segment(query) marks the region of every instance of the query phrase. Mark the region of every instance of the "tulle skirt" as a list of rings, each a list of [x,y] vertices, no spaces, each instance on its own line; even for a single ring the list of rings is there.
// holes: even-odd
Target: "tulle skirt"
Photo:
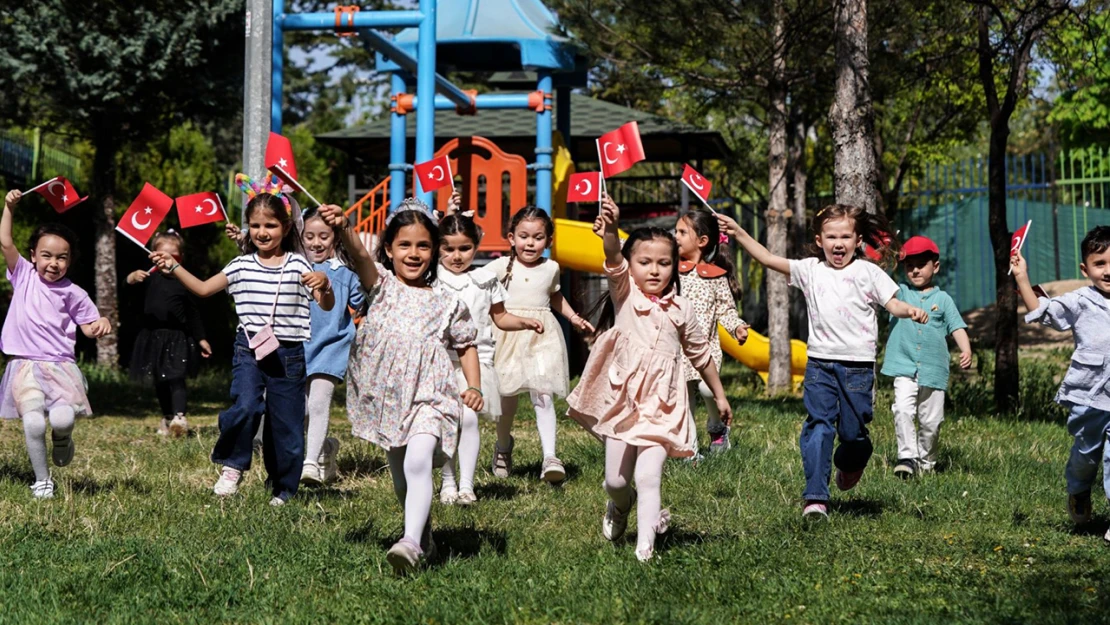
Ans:
[[[505,332],[493,327],[497,346],[494,364],[499,380],[500,393],[504,396],[512,396],[525,392],[534,392],[566,397],[569,385],[569,365],[566,345],[562,329],[550,309],[518,308],[507,311],[518,316],[542,320],[545,330],[541,335],[529,330]]]
[[[184,379],[195,375],[199,365],[199,360],[196,343],[181,330],[165,329],[143,329],[136,339],[132,354],[130,369],[132,379],[139,381],[163,381]]]
[[[13,359],[8,362],[0,386],[0,417],[7,419],[16,419],[30,412],[47,412],[56,406],[71,406],[78,417],[92,415],[87,396],[87,382],[75,363],[39,361],[24,359]]]

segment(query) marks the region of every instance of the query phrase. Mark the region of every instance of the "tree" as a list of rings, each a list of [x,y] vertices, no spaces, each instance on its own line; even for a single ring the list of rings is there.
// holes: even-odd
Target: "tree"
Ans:
[[[139,145],[187,120],[205,121],[233,116],[240,100],[242,80],[242,22],[236,18],[241,5],[237,0],[196,0],[186,3],[163,0],[94,0],[78,3],[61,0],[44,0],[33,3],[24,3],[4,11],[5,35],[0,41],[0,93],[8,94],[2,105],[18,124],[43,126],[85,137],[93,145],[91,219],[96,231],[95,264],[96,301],[101,311],[118,327],[115,235],[118,157],[125,147]],[[114,366],[118,361],[117,334],[98,340],[98,363]]]
[[[874,117],[869,80],[867,0],[835,0],[836,89],[829,115],[835,152],[834,167],[834,181],[837,202],[861,207],[870,213],[877,213],[882,202],[874,138]]]

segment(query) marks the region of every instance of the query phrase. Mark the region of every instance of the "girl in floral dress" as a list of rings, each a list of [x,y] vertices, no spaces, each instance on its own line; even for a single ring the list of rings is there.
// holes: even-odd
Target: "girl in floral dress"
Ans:
[[[431,289],[437,275],[440,235],[426,204],[409,198],[390,219],[378,245],[376,261],[363,246],[338,206],[321,206],[319,213],[330,226],[340,229],[344,244],[351,253],[353,266],[367,295],[367,313],[357,332],[347,371],[347,410],[353,434],[385,449],[396,493],[404,508],[404,535],[387,553],[387,559],[397,574],[411,573],[421,561],[434,557],[429,518],[433,494],[433,458],[439,449],[448,457],[455,453],[459,420],[464,406],[478,412],[483,408],[479,360],[475,346],[477,333],[466,305],[455,296]],[[449,350],[456,350],[468,388],[460,395]]]

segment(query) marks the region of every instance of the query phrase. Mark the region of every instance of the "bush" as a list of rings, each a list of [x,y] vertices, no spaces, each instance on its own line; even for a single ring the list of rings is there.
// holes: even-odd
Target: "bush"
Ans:
[[[1019,360],[1020,374],[1019,403],[1014,413],[1009,416],[1019,419],[1062,423],[1066,422],[1067,411],[1053,401],[1062,378],[1067,369],[1070,355],[1065,349],[1024,357]],[[953,416],[966,416],[990,414],[997,414],[994,405],[994,353],[988,350],[978,350],[976,354],[977,370],[969,373],[953,371],[948,393],[948,413]]]

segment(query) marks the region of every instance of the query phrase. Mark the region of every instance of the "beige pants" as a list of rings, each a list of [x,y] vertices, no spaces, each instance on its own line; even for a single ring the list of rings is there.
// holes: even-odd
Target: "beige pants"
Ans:
[[[944,391],[919,386],[916,379],[905,377],[896,377],[894,381],[895,399],[892,407],[898,450],[898,459],[912,459],[917,461],[919,468],[932,471],[936,462],[936,448],[940,427],[944,419]]]

